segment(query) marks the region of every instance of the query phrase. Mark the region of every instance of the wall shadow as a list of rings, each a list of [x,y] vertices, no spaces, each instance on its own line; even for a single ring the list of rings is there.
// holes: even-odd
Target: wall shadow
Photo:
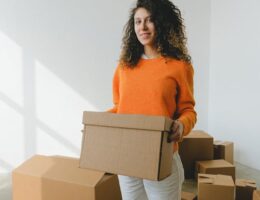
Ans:
[[[105,110],[112,107],[112,78],[119,54],[122,34],[123,26],[128,16],[128,10],[132,2],[116,1],[117,7],[112,6],[109,2],[102,2],[102,6],[96,3],[91,3],[87,1],[79,1],[75,2],[69,1],[39,1],[27,0],[23,2],[15,0],[2,3],[0,9],[0,31],[21,48],[22,56],[22,73],[23,81],[22,86],[24,102],[23,106],[18,105],[15,100],[10,98],[4,91],[0,91],[0,100],[23,117],[24,125],[23,133],[24,159],[31,157],[37,150],[37,129],[40,129],[71,152],[79,155],[80,147],[76,146],[60,133],[54,130],[45,122],[39,119],[36,113],[37,104],[36,93],[36,79],[35,74],[37,69],[36,60],[63,81],[88,102],[93,105],[99,110]],[[74,130],[79,132],[79,136],[81,139],[81,134],[79,130]],[[110,7],[114,7],[114,9],[107,9]]]

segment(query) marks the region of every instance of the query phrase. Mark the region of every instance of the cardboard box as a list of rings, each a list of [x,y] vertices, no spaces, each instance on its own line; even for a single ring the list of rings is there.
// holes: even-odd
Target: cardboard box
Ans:
[[[221,159],[223,159],[231,163],[232,164],[234,164],[233,154],[234,150],[234,146],[233,142],[223,141],[214,141],[214,160]]]
[[[84,112],[83,116],[84,132],[80,160],[80,167],[98,170],[116,174],[124,175],[146,179],[155,180],[161,180],[171,174],[172,162],[172,154],[173,144],[167,142],[168,131],[169,131],[173,121],[169,118],[158,116],[148,116],[144,115],[104,113],[96,112]]]
[[[236,200],[252,200],[253,196],[254,189],[255,191],[256,189],[256,185],[255,181],[251,180],[240,179],[236,179]]]
[[[12,174],[13,196],[13,200],[87,200],[101,200],[105,199],[112,200],[121,200],[121,195],[117,177],[116,175],[109,175],[101,172],[88,170],[78,168],[79,160],[77,159],[59,156],[53,157],[36,155],[14,170]]]
[[[224,160],[209,160],[207,161],[197,161],[196,164],[195,176],[197,179],[197,175],[198,173],[207,174],[217,174],[228,175],[232,176],[232,177],[235,182],[235,166]]]
[[[198,177],[198,200],[234,200],[235,196],[235,188],[234,183],[231,176],[221,175],[200,174],[199,174]]]
[[[253,200],[260,200],[260,190],[255,190],[253,194]]]
[[[179,152],[184,168],[185,174],[185,178],[188,179],[194,178],[195,168],[195,162],[197,161],[208,160],[212,160],[213,158],[213,137],[203,131],[195,130],[197,131],[193,131],[183,138],[183,140],[180,144],[179,148]]]
[[[194,193],[186,192],[182,191],[181,194],[181,200],[196,200],[196,195]]]

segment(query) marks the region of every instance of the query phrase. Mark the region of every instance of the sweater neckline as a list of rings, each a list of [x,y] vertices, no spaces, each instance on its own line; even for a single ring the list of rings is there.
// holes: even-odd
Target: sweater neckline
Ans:
[[[159,61],[165,58],[162,56],[158,56],[160,57],[152,58],[145,58],[141,57],[140,60],[144,62],[150,62]]]

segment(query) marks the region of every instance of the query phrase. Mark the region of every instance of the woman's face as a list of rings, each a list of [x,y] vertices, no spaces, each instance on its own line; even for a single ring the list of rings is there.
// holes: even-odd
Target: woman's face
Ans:
[[[151,14],[144,8],[138,8],[135,13],[134,18],[134,26],[136,35],[140,43],[145,46],[149,46],[153,47],[154,46],[155,34],[155,26],[151,19]]]

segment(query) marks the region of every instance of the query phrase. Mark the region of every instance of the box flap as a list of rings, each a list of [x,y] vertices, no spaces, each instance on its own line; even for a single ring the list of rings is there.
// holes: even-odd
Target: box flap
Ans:
[[[233,180],[231,176],[223,175],[218,174],[218,176],[217,174],[214,182],[215,186],[216,185],[233,186],[234,186],[234,184]]]
[[[214,175],[204,174],[198,174],[198,182],[208,184],[213,184],[214,182],[215,175],[214,177]]]
[[[30,159],[25,162],[13,171],[13,173],[27,174],[28,175],[50,179],[79,184],[93,187],[101,180],[105,173],[86,169],[79,168],[79,159],[72,158],[60,156],[49,156],[35,155]]]
[[[83,124],[91,126],[91,125],[108,127],[129,128],[145,130],[146,130],[169,131],[173,122],[173,120],[169,118],[161,116],[157,116],[129,114],[118,114],[106,112],[98,112],[84,111],[83,116]]]
[[[256,182],[252,180],[242,179],[236,179],[236,186],[245,187],[251,187],[256,188]]]
[[[203,174],[199,174],[198,177],[199,179],[197,180],[201,183],[212,184],[217,185],[230,186],[234,186],[234,184],[233,180],[231,176],[223,175],[217,174],[219,175]]]

